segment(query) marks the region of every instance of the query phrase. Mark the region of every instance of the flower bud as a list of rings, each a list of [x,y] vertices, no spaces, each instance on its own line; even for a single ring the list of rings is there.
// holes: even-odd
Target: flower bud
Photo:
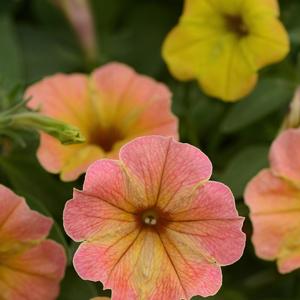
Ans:
[[[60,121],[40,114],[35,112],[25,112],[9,116],[5,121],[4,119],[4,123],[8,124],[7,121],[8,119],[10,122],[10,126],[16,128],[28,129],[39,130],[44,132],[54,137],[59,140],[63,144],[69,144],[84,143],[85,139],[78,128]],[[0,124],[2,124],[2,120],[0,120]]]

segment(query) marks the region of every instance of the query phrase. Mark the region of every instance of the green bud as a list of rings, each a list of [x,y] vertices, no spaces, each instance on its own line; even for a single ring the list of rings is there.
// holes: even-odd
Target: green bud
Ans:
[[[78,128],[74,126],[65,123],[59,120],[54,119],[40,114],[35,112],[25,112],[12,115],[0,118],[0,127],[7,126],[12,128],[23,129],[37,130],[42,131],[58,139],[61,143],[66,145],[71,144],[81,143],[85,142],[85,139]]]

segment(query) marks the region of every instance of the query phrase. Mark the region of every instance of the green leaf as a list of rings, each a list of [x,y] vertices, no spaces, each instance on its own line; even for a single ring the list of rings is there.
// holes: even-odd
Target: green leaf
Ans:
[[[15,190],[16,191],[25,197],[33,197],[40,203],[58,220],[62,220],[62,212],[66,201],[72,197],[73,184],[69,183],[63,183],[56,177],[46,172],[39,164],[35,156],[35,147],[29,146],[26,149],[18,148],[7,155],[1,156],[0,159],[0,169],[6,174]],[[32,139],[30,143],[35,143]]]
[[[57,72],[69,72],[77,69],[81,67],[83,62],[82,58],[80,56],[80,52],[79,48],[75,48],[73,43],[68,41],[68,37],[61,37],[59,34],[55,35],[51,34],[47,31],[40,28],[35,28],[32,26],[22,24],[18,29],[18,31],[20,38],[20,42],[22,47],[25,64],[25,68],[26,82],[30,83]]]
[[[232,190],[236,198],[242,197],[244,190],[246,185],[250,180],[253,177],[262,169],[268,166],[268,156],[269,146],[252,146],[247,148],[236,154],[236,156],[228,163],[227,167],[222,175],[218,179],[228,185]]]
[[[95,284],[87,281],[83,281],[82,278],[81,280],[74,270],[73,267],[68,267],[66,271],[66,274],[64,279],[61,284],[61,291],[60,296],[57,300],[88,300],[98,295],[97,289]],[[97,284],[100,286],[100,283]]]
[[[292,98],[295,87],[295,84],[279,79],[262,79],[259,83],[257,87],[253,93],[245,99],[234,105],[226,116],[221,126],[221,130],[225,133],[233,133],[259,120],[286,105]]]
[[[8,15],[3,14],[2,16],[0,13],[0,35],[1,39],[0,54],[0,78],[5,81],[9,81],[18,82],[22,80],[23,76],[23,63],[20,49],[18,44],[16,35],[14,30],[14,26],[11,19]]]

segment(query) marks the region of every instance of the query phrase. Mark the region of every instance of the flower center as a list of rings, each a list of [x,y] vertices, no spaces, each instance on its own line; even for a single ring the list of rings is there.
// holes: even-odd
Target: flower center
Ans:
[[[142,220],[145,225],[153,226],[157,225],[158,221],[158,216],[157,212],[152,209],[151,209],[142,213]]]
[[[236,33],[240,38],[249,34],[249,31],[242,17],[238,15],[225,15],[226,24],[229,31]]]
[[[114,127],[110,127],[108,128],[97,128],[97,130],[94,130],[90,136],[89,143],[99,146],[106,152],[110,152],[113,148],[116,143],[124,139],[124,136],[121,131]]]

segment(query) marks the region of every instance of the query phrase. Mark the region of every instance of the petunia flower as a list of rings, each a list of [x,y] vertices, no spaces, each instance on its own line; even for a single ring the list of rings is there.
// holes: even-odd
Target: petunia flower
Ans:
[[[258,77],[257,73],[260,68],[279,61],[283,59],[289,51],[289,42],[286,30],[278,19],[280,11],[277,0],[185,0],[184,10],[178,24],[169,34],[164,42],[162,54],[172,74],[179,80],[188,80],[197,79],[203,90],[211,96],[227,101],[235,101],[247,95],[254,87]]]
[[[241,230],[243,218],[238,216],[233,196],[229,188],[218,182],[209,181],[212,170],[212,166],[207,156],[198,149],[190,145],[177,142],[171,138],[156,136],[138,138],[122,147],[118,160],[98,160],[89,167],[82,191],[74,190],[73,199],[67,202],[64,212],[64,226],[67,233],[74,241],[82,242],[73,258],[74,266],[81,279],[102,282],[106,288],[112,288],[112,299],[151,300],[189,299],[194,295],[209,296],[214,294],[219,290],[222,281],[221,266],[232,264],[240,258],[244,249],[245,237]]]
[[[89,165],[96,160],[106,157],[111,158],[117,157],[120,147],[130,140],[138,136],[156,134],[177,137],[177,118],[170,112],[171,94],[166,86],[146,76],[138,75],[128,66],[118,63],[110,63],[94,71],[90,77],[79,74],[66,75],[60,74],[49,77],[31,86],[26,93],[27,97],[32,97],[29,106],[34,109],[40,109],[41,113],[68,123],[79,128],[86,139],[86,143],[68,146],[61,145],[57,140],[47,134],[41,133],[41,140],[37,155],[40,162],[45,169],[52,173],[60,173],[61,179],[65,181],[75,180],[80,174],[84,173]]]
[[[254,230],[252,238],[257,256],[263,259],[270,260],[277,260],[278,269],[282,273],[287,273],[300,267],[300,166],[300,158],[299,154],[300,140],[300,129],[289,129],[282,133],[273,143],[270,152],[270,169],[264,169],[255,177],[249,183],[245,192],[245,199],[250,209],[250,215]]]
[[[63,278],[66,264],[66,259],[63,247],[52,240],[45,239],[51,229],[52,223],[51,219],[31,210],[27,205],[24,199],[16,195],[10,190],[2,185],[0,185],[0,296],[1,300],[54,300],[58,296],[60,280]]]

